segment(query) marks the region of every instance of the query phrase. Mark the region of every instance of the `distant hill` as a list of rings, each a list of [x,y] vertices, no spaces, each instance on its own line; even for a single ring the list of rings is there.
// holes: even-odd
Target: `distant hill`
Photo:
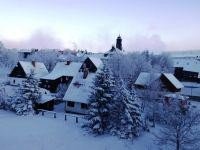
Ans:
[[[173,57],[193,57],[200,58],[200,50],[185,50],[181,51],[177,51],[169,52],[169,54]]]

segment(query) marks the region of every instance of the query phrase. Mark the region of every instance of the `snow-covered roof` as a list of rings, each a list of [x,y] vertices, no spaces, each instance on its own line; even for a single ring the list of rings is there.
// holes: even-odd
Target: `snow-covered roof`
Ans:
[[[30,75],[32,70],[34,72],[34,76],[35,78],[39,78],[48,74],[48,71],[45,65],[43,64],[45,63],[39,62],[31,62],[23,61],[19,61],[19,62],[23,69],[26,74],[26,75]]]
[[[30,49],[21,49],[17,52],[22,53],[31,53],[33,51]]]
[[[40,101],[39,101],[36,103],[42,104],[52,100],[56,98],[54,97],[53,97],[49,91],[45,89],[41,88],[40,87],[41,97]]]
[[[183,85],[173,74],[169,73],[163,73],[164,76],[177,88],[175,89],[180,89],[184,87]]]
[[[194,58],[175,58],[173,59],[174,67],[183,67],[184,70],[187,71],[197,72],[200,73],[200,61]]]
[[[178,89],[185,87],[183,85],[173,74],[169,73],[155,73],[141,72],[138,77],[136,81],[135,80],[135,85],[146,86],[150,85],[152,83],[158,79],[160,79],[161,75],[163,74],[170,82],[172,84]]]
[[[87,56],[92,57],[93,57],[101,59],[104,57],[104,53],[92,53]]]
[[[77,57],[86,57],[87,56],[87,52],[83,51],[78,51],[76,54]]]
[[[161,74],[162,73],[153,73],[153,74],[146,72],[141,72],[138,77],[136,81],[135,80],[135,85],[148,86],[149,85],[154,81],[160,78]]]
[[[71,101],[83,103],[88,103],[88,99],[91,94],[93,83],[94,79],[95,79],[96,73],[89,73],[86,79],[83,79],[83,72],[79,72],[73,79],[63,99],[63,100],[67,101]]]
[[[101,59],[96,57],[88,57],[93,63],[97,68],[101,67],[102,65],[103,64]]]
[[[76,56],[71,53],[66,53],[68,54],[63,54],[58,57],[58,60],[63,61],[73,61]]]
[[[83,63],[75,62],[70,62],[69,66],[68,64],[67,66],[67,62],[58,62],[51,73],[41,78],[43,79],[54,80],[60,77],[65,76],[69,76],[74,77],[78,72],[82,64]]]
[[[104,54],[107,54],[111,56],[114,55],[121,55],[125,53],[124,50],[121,50],[117,48],[112,49],[114,50],[109,50],[109,51]]]

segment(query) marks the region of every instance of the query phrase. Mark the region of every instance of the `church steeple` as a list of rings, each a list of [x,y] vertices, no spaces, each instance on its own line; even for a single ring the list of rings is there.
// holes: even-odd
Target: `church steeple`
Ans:
[[[120,49],[121,51],[122,49],[122,39],[120,35],[119,35],[116,40],[116,48]]]

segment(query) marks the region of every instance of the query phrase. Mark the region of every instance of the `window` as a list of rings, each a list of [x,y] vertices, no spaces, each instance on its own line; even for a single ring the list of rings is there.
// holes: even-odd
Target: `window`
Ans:
[[[67,106],[72,107],[74,107],[75,103],[71,101],[68,101],[67,104]]]
[[[88,109],[88,105],[84,103],[81,103],[81,108],[84,109]]]

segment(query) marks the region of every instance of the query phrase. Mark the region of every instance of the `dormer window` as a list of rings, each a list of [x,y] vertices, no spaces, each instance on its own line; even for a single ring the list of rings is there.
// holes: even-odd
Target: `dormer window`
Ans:
[[[86,79],[88,75],[89,71],[88,67],[87,69],[86,67],[83,71],[83,79]]]
[[[84,62],[83,66],[83,70],[88,67],[86,65]]]

